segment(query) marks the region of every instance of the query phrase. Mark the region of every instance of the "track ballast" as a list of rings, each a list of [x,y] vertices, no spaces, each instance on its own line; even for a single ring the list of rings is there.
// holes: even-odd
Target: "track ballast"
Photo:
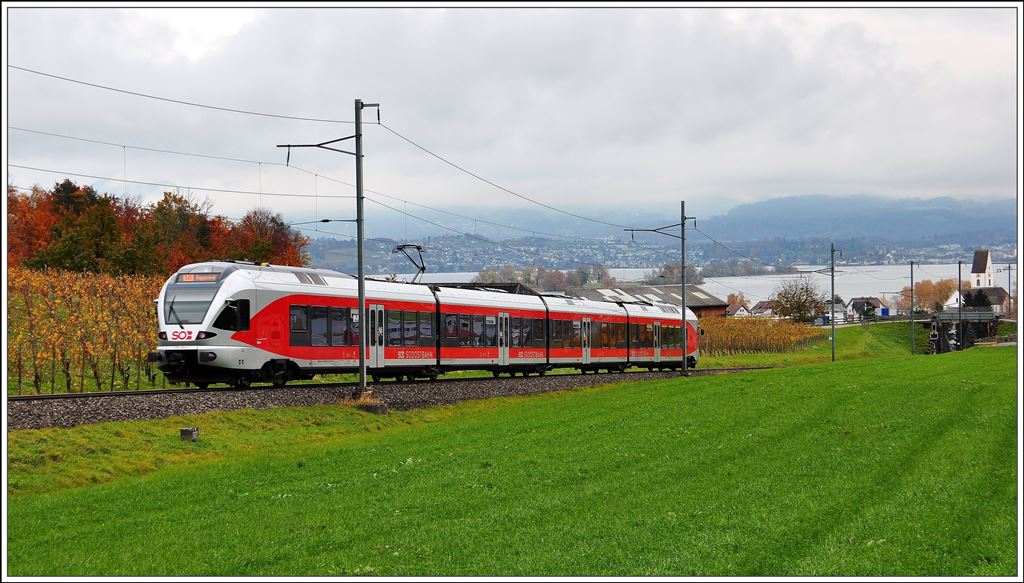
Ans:
[[[225,410],[335,404],[351,397],[358,387],[357,383],[298,385],[281,387],[161,389],[163,390],[8,396],[8,429],[55,427],[69,427],[89,423],[195,415],[214,410]],[[512,378],[466,378],[430,381],[398,382],[378,382],[370,385],[374,395],[392,409],[401,410],[500,396],[522,395],[620,382],[678,377],[679,371],[647,372],[636,371],[617,374],[565,374]],[[689,371],[691,376],[757,370],[770,367],[751,368],[697,369]]]

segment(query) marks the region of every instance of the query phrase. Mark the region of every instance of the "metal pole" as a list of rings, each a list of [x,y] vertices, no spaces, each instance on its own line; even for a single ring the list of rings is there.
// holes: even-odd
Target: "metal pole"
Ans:
[[[963,303],[962,294],[962,276],[961,271],[962,261],[958,261],[958,317],[957,340],[957,351],[962,350],[962,307]]]
[[[365,298],[364,247],[364,215],[363,202],[362,149],[361,114],[363,107],[362,99],[354,99],[355,127],[356,189],[357,216],[356,221],[357,230],[358,292],[359,346],[359,389],[361,393],[367,392],[366,370],[367,326]]]
[[[830,312],[829,316],[831,327],[831,357],[833,363],[835,360],[835,313],[834,309],[835,295],[834,275],[835,271],[835,252],[834,241],[831,245],[831,296],[829,304],[830,308]]]
[[[685,277],[686,273],[685,254],[685,223],[686,219],[685,210],[685,201],[681,201],[681,221],[680,225],[681,235],[681,292],[682,318],[682,375],[687,377],[688,373],[687,367],[688,332]]]
[[[911,292],[910,307],[910,317],[911,339],[911,355],[915,354],[915,333],[914,310],[914,274],[913,269],[914,265],[914,261],[910,261],[910,288]]]

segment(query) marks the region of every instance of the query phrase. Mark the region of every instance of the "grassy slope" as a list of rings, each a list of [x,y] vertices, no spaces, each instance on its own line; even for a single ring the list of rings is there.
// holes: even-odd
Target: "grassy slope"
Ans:
[[[341,407],[210,414],[196,418],[124,423],[65,430],[11,432],[10,437],[12,492],[9,508],[9,566],[11,575],[76,574],[538,574],[1013,575],[1016,567],[1016,399],[1014,350],[997,348],[930,357],[863,360],[739,375],[638,383],[524,398],[493,400],[375,418]],[[61,490],[31,476],[71,473],[100,459],[131,458],[164,460],[168,466],[142,476],[117,477],[107,484]],[[188,421],[200,426],[204,440],[195,444],[176,442],[175,429]],[[70,455],[59,461],[44,459],[53,450]],[[92,455],[69,453],[93,443]]]

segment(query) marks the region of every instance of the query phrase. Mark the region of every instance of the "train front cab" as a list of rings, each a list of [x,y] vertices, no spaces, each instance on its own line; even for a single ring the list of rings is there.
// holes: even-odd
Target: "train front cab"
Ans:
[[[236,362],[245,362],[247,348],[229,340],[235,331],[248,329],[254,292],[247,279],[234,276],[240,266],[226,263],[213,262],[184,266],[165,283],[156,302],[159,332],[157,350],[148,354],[148,361],[154,362],[172,384],[187,382],[203,387],[211,383],[223,382],[234,383],[238,378]]]

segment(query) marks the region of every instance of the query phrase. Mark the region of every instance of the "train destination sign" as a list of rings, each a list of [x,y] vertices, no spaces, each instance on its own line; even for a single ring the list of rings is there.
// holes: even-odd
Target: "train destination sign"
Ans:
[[[220,273],[185,273],[180,275],[179,273],[177,281],[181,283],[216,282]]]

